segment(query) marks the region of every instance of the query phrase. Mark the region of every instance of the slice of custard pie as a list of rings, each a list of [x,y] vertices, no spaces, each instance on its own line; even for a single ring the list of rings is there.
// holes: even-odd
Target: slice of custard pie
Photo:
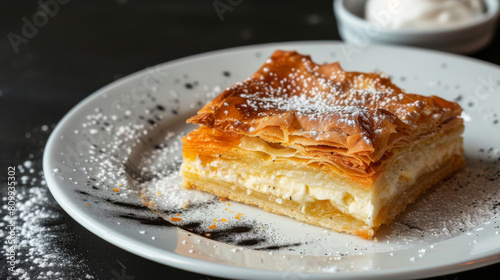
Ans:
[[[187,121],[200,126],[183,138],[183,162],[181,169],[183,187],[205,191],[240,202],[257,206],[267,211],[288,216],[303,222],[322,226],[340,232],[349,232],[370,240],[381,225],[391,223],[393,219],[430,187],[464,166],[462,133],[464,129],[460,105],[434,96],[424,96],[407,93],[393,84],[390,79],[375,73],[345,72],[338,63],[317,65],[307,56],[292,52],[277,50],[252,77],[228,88]]]

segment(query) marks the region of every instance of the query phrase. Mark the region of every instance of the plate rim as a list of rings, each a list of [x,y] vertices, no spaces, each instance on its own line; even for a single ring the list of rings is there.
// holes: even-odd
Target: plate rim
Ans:
[[[245,275],[245,279],[266,277],[280,280],[286,271],[259,269],[222,264],[193,258],[179,254],[174,251],[166,251],[145,243],[139,242],[105,225],[101,225],[98,220],[91,219],[76,208],[71,207],[72,203],[62,192],[58,191],[61,187],[49,168],[51,160],[50,156],[57,147],[56,141],[61,132],[75,113],[86,107],[88,103],[110,90],[146,73],[150,67],[129,74],[100,88],[79,102],[69,110],[59,122],[51,133],[46,143],[43,156],[43,172],[48,187],[51,193],[60,206],[76,221],[85,228],[97,236],[118,247],[134,254],[159,263],[188,271],[221,277],[228,277],[228,275]],[[353,279],[361,277],[368,279],[373,279],[407,277],[430,277],[473,269],[500,262],[500,249],[490,251],[460,259],[437,264],[394,269],[347,272],[323,273],[307,273],[315,278],[328,279],[336,278],[343,279]],[[290,45],[297,46],[339,45],[350,46],[341,41],[334,41],[322,40],[320,41],[295,41],[248,45],[217,50],[196,54],[172,60],[158,64],[151,67],[173,67],[177,65],[195,61],[204,58],[212,58],[233,53],[272,47],[285,48]],[[368,45],[363,48],[373,48],[392,49],[438,55],[471,62],[494,68],[498,71],[500,67],[492,63],[469,57],[438,51],[412,47],[377,45]],[[216,273],[222,271],[225,273]]]

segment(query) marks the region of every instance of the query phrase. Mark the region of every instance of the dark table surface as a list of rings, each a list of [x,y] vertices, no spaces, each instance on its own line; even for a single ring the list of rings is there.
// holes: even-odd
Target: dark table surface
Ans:
[[[53,127],[75,105],[94,91],[123,76],[156,64],[198,53],[238,46],[274,42],[306,40],[339,40],[331,0],[313,1],[264,1],[234,0],[230,3],[234,6],[222,13],[214,8],[214,2],[229,3],[225,0],[188,1],[90,0],[32,0],[28,1],[1,1],[0,6],[0,169],[2,204],[0,225],[3,231],[0,235],[2,250],[0,279],[11,277],[5,258],[6,238],[7,171],[9,166],[17,167],[18,192],[25,195],[17,197],[22,208],[17,213],[29,212],[30,198],[36,189],[37,204],[34,210],[51,211],[49,219],[35,218],[39,225],[28,224],[30,219],[19,219],[18,238],[25,241],[26,254],[18,256],[18,278],[29,277],[33,279],[219,279],[214,277],[183,271],[141,258],[106,242],[81,226],[62,210],[47,191],[43,179],[41,162],[44,145]],[[437,277],[432,279],[497,279],[500,263],[470,271]],[[500,61],[500,35],[488,48],[470,56],[499,65]],[[50,17],[37,19],[39,27],[25,31],[28,36],[22,36],[23,28],[41,8],[39,3],[53,4]],[[39,258],[50,258],[52,264],[43,265]],[[37,241],[47,244],[30,244]]]

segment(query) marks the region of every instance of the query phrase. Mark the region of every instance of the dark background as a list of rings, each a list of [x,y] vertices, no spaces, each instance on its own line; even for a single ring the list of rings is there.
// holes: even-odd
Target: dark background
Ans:
[[[36,34],[26,42],[20,43],[16,52],[8,37],[11,32],[21,36],[24,16],[31,20],[39,8],[38,1],[0,1],[0,176],[2,183],[1,196],[6,197],[6,180],[7,166],[16,166],[23,163],[32,154],[35,165],[40,171],[43,147],[51,129],[73,106],[98,89],[123,76],[156,64],[198,53],[239,46],[273,42],[307,40],[339,40],[331,0],[317,1],[231,1],[236,4],[232,11],[224,12],[222,21],[213,5],[213,0],[198,1],[80,0],[64,0],[68,4],[58,5],[59,9]],[[55,245],[58,249],[81,259],[82,271],[74,270],[69,278],[74,279],[85,278],[86,274],[94,275],[98,279],[117,279],[112,270],[120,271],[122,264],[126,269],[126,273],[121,275],[121,279],[219,279],[179,270],[152,262],[129,253],[106,242],[89,232],[64,213],[52,199],[51,207],[62,213],[61,221],[74,238],[63,246]],[[438,277],[433,279],[497,279],[500,263],[471,271]],[[500,38],[496,38],[491,46],[471,56],[498,65],[500,61]],[[6,277],[6,269],[2,255],[0,278]],[[50,131],[39,129],[46,124]],[[36,278],[37,272],[35,268],[31,277]],[[41,0],[45,3],[56,0]],[[216,0],[227,4],[227,0]],[[19,188],[29,188],[20,184]]]

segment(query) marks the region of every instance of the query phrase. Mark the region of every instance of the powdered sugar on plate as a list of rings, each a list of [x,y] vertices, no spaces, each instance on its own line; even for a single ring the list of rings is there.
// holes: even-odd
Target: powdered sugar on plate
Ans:
[[[384,227],[377,235],[378,242],[335,232],[322,228],[301,223],[288,218],[193,190],[181,189],[178,171],[183,158],[181,138],[195,127],[184,122],[229,84],[219,86],[217,91],[211,82],[225,79],[224,69],[216,73],[200,66],[212,63],[216,69],[223,57],[218,55],[192,67],[188,76],[177,64],[164,67],[172,73],[166,81],[157,85],[158,91],[143,90],[140,96],[130,101],[131,91],[141,85],[142,76],[138,75],[111,87],[90,99],[65,120],[53,142],[49,176],[56,182],[53,187],[63,203],[71,201],[67,211],[81,214],[88,226],[102,227],[112,232],[127,234],[138,246],[128,246],[127,251],[141,246],[149,257],[160,252],[168,265],[176,265],[172,259],[180,255],[194,259],[259,269],[284,270],[293,266],[297,273],[322,272],[327,273],[371,271],[387,268],[417,266],[427,261],[432,261],[457,240],[469,252],[495,246],[498,237],[499,179],[498,145],[474,137],[466,130],[465,138],[474,143],[466,146],[467,166],[452,178],[435,187],[413,205],[390,226]],[[466,128],[480,125],[476,116],[472,114]],[[249,73],[236,71],[231,77],[239,81]],[[119,240],[107,239],[118,246],[127,247]],[[419,75],[420,81],[429,80],[424,75]],[[100,233],[103,238],[109,237]]]

